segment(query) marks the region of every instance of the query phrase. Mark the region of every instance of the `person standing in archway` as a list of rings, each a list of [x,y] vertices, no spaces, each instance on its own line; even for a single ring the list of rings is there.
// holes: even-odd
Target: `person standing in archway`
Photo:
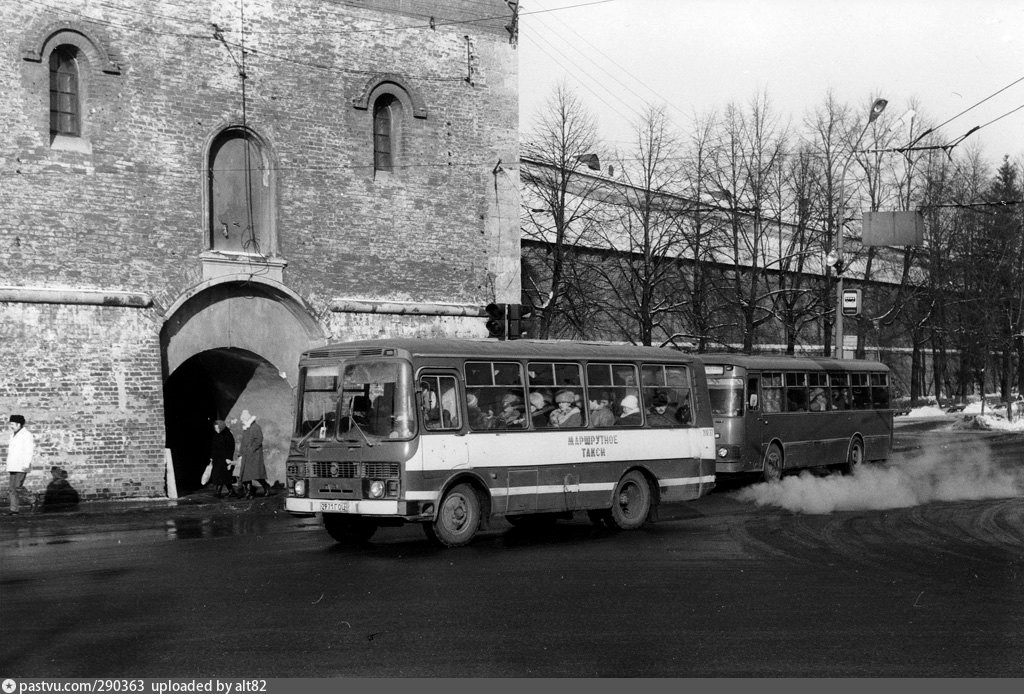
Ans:
[[[213,423],[215,433],[212,439],[210,457],[212,465],[212,472],[211,481],[215,486],[215,495],[221,497],[221,488],[226,486],[226,496],[241,496],[234,489],[229,463],[235,456],[235,439],[230,429],[223,420],[218,419]]]
[[[243,410],[240,418],[243,426],[243,430],[240,449],[240,464],[239,481],[245,491],[245,498],[250,499],[255,496],[252,483],[257,481],[263,488],[266,496],[271,496],[271,489],[265,478],[266,474],[263,449],[263,436],[261,427],[256,422],[256,417],[247,410]]]

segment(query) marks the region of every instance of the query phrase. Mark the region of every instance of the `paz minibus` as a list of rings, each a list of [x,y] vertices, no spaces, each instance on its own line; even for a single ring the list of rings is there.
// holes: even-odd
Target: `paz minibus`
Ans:
[[[714,487],[714,433],[703,364],[693,357],[663,349],[599,343],[524,340],[396,339],[337,343],[307,351],[301,356],[293,437],[287,464],[287,511],[299,515],[320,514],[326,531],[337,541],[367,541],[380,526],[420,522],[431,540],[450,548],[468,543],[492,518],[503,517],[514,525],[543,522],[585,511],[593,522],[623,529],[642,527],[659,503],[697,499]]]

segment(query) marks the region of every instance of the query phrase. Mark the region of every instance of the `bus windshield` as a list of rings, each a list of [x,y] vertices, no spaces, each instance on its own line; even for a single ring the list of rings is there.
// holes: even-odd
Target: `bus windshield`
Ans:
[[[719,378],[708,376],[708,384],[711,407],[713,415],[735,417],[742,416],[744,407],[743,386],[743,380],[739,378]]]
[[[413,432],[413,394],[410,364],[397,360],[377,360],[345,363],[339,371],[338,366],[308,367],[303,373],[299,436],[319,439],[359,437],[370,439],[409,439]]]

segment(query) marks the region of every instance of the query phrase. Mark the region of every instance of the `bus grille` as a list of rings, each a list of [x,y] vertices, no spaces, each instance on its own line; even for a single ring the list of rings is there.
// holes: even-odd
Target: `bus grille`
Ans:
[[[341,347],[337,348],[321,350],[313,350],[306,353],[306,356],[310,358],[335,358],[365,356],[382,356],[384,351],[383,348],[352,348]]]
[[[396,463],[378,462],[297,462],[288,464],[288,474],[295,477],[312,478],[357,478],[398,479],[400,465]]]

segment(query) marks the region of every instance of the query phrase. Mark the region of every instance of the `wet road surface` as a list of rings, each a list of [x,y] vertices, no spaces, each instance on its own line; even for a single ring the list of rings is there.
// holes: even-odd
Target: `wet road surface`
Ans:
[[[940,502],[886,510],[854,510],[812,515],[740,501],[737,488],[724,487],[690,504],[663,507],[658,523],[628,534],[599,530],[581,518],[530,534],[499,521],[466,548],[444,551],[430,546],[417,526],[380,530],[368,546],[335,545],[313,519],[292,518],[269,503],[258,509],[230,503],[156,511],[39,519],[13,526],[0,519],[0,620],[6,633],[0,655],[3,676],[243,677],[566,676],[570,677],[815,676],[1024,676],[1024,497]],[[986,445],[1001,465],[1016,466],[1024,451],[1017,437],[990,436]],[[976,451],[952,436],[942,443]]]

